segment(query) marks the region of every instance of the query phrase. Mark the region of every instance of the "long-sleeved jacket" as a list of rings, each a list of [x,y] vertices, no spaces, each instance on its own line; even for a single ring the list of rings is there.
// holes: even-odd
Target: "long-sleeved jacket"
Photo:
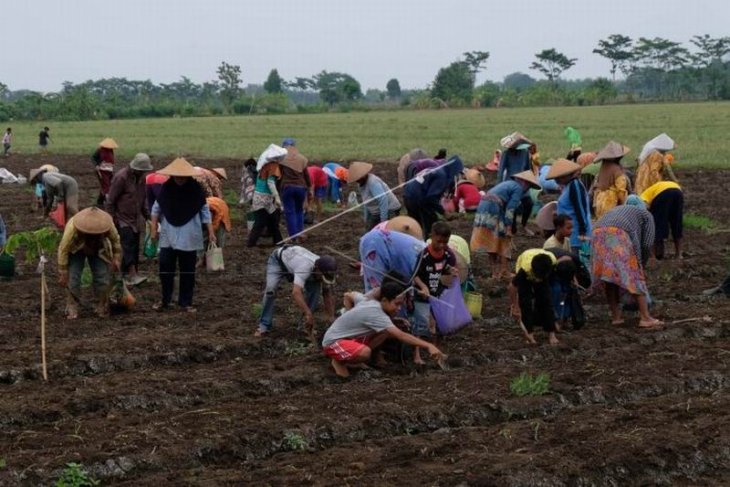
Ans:
[[[501,157],[497,174],[497,183],[508,180],[514,175],[527,170],[531,170],[531,158],[528,150],[507,149],[503,152]]]
[[[458,156],[454,156],[445,163],[439,167],[429,171],[421,178],[420,174],[405,185],[403,197],[417,204],[432,205],[441,209],[440,201],[441,197],[451,186],[454,182],[455,176],[463,171],[463,164],[461,160]],[[439,212],[443,212],[442,208]]]
[[[399,210],[401,205],[386,183],[376,175],[368,174],[365,185],[359,186],[359,191],[363,202],[373,198],[376,198],[363,206],[365,215],[366,219],[368,215],[380,215],[380,221],[387,221],[389,211]]]
[[[42,175],[42,180],[47,197],[47,209],[51,209],[54,199],[54,197],[59,200],[64,201],[67,197],[77,195],[79,191],[78,188],[78,184],[75,179],[67,175],[59,173],[46,173]]]
[[[77,231],[73,221],[75,217],[72,217],[67,223],[58,250],[58,267],[60,272],[67,272],[68,266],[69,256],[82,250],[88,237]],[[122,252],[120,238],[116,228],[112,227],[109,232],[102,236],[102,244],[99,250],[99,256],[104,262],[120,261]]]
[[[135,229],[138,233],[143,227],[143,220],[150,218],[148,206],[146,204],[146,187],[144,175],[136,176],[131,168],[125,167],[114,175],[109,192],[106,199],[105,209],[112,216],[117,227],[129,227]]]

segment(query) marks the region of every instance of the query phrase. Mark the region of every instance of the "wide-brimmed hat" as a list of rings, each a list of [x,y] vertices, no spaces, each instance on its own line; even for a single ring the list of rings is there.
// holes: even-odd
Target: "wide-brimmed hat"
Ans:
[[[150,158],[147,154],[143,153],[137,153],[129,164],[129,165],[132,170],[147,172],[154,170]]]
[[[530,170],[526,170],[516,174],[511,177],[514,179],[520,179],[526,182],[535,189],[541,190],[542,188],[534,173]]]
[[[551,201],[543,206],[538,212],[536,216],[535,222],[538,227],[542,230],[549,231],[555,230],[553,219],[557,213],[557,201]]]
[[[91,207],[84,209],[72,217],[73,225],[78,231],[86,234],[95,235],[103,234],[109,231],[114,227],[114,223],[112,217],[106,212],[96,207]]]
[[[470,168],[465,170],[464,171],[464,175],[465,179],[473,184],[480,189],[484,188],[486,185],[486,181],[484,175],[476,169]]]
[[[176,158],[172,162],[162,169],[156,172],[163,175],[171,176],[184,177],[192,177],[198,174],[195,169],[188,161],[183,158]]]
[[[115,140],[111,138],[104,138],[99,144],[100,147],[108,149],[116,149],[119,147]]]
[[[369,174],[373,170],[373,165],[369,163],[356,161],[351,163],[348,169],[347,182],[352,183],[359,180]]]
[[[580,165],[574,162],[570,161],[566,159],[560,158],[555,161],[551,166],[546,176],[546,179],[555,179],[560,177],[569,175],[580,171],[581,167]]]
[[[30,184],[33,184],[35,179],[39,176],[38,175],[46,171],[45,169],[37,168],[33,169],[31,169],[30,172],[28,180]]]
[[[334,284],[336,276],[337,267],[337,263],[333,256],[327,255],[321,255],[315,262],[315,267],[319,270],[322,275],[322,279],[325,284]]]
[[[594,157],[594,162],[597,162],[605,160],[618,159],[630,152],[630,148],[615,141],[611,141],[602,149],[597,153],[595,159]]]
[[[418,160],[426,159],[428,158],[428,154],[421,148],[415,148],[408,152],[409,160],[412,162]]]
[[[414,218],[406,216],[397,216],[387,221],[385,226],[387,230],[394,231],[407,234],[419,240],[423,240],[423,232],[421,226]]]
[[[525,144],[532,144],[532,142],[520,132],[514,132],[504,137],[500,141],[500,145],[506,149],[516,148],[517,146]]]
[[[223,168],[213,168],[209,170],[211,171],[221,178],[225,180],[227,180],[227,173],[225,169]]]

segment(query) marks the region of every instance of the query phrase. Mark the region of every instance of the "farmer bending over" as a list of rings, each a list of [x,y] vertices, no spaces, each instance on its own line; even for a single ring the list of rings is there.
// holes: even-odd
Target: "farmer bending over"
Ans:
[[[310,338],[313,338],[314,322],[313,311],[317,308],[320,293],[323,299],[325,311],[329,320],[334,320],[334,303],[331,286],[334,282],[337,269],[336,259],[328,255],[319,256],[301,246],[285,245],[274,250],[268,260],[266,270],[266,288],[263,298],[261,315],[255,336],[262,337],[271,331],[273,320],[275,294],[280,281],[284,278],[293,283],[292,290],[292,299],[304,315],[305,326]]]
[[[390,318],[397,314],[404,300],[404,286],[392,281],[383,284],[380,288],[379,299],[366,299],[364,295],[358,293],[354,298],[355,306],[340,316],[329,328],[325,334],[322,343],[324,354],[331,358],[331,363],[337,375],[341,377],[349,376],[348,367],[357,367],[369,361],[374,348],[379,347],[387,338],[393,338],[415,347],[425,348],[434,360],[441,360],[443,356],[442,352],[432,344],[411,335],[397,328]]]

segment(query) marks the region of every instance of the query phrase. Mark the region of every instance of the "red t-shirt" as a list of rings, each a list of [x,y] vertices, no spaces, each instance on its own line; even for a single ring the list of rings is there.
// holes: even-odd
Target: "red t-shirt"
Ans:
[[[328,178],[326,174],[322,168],[318,166],[310,165],[307,168],[311,185],[316,188],[319,187],[326,187],[328,183]]]
[[[469,182],[460,182],[457,186],[456,192],[454,198],[454,206],[458,209],[459,200],[463,198],[465,209],[470,210],[474,210],[478,207],[481,197],[479,191],[475,185]]]

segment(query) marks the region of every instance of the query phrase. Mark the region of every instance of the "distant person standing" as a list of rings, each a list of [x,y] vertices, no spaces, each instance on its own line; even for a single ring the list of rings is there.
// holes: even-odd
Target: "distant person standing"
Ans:
[[[47,147],[48,149],[48,144],[51,139],[49,132],[49,127],[45,126],[39,133],[39,146],[41,154],[45,154],[48,152]]]
[[[9,156],[11,148],[12,139],[13,137],[12,132],[12,128],[8,127],[3,137],[4,156]]]
[[[100,185],[100,191],[97,200],[97,205],[103,206],[110,189],[114,170],[114,149],[118,148],[118,144],[111,138],[105,138],[100,142],[98,147],[92,155],[92,162],[94,163],[97,175]]]

